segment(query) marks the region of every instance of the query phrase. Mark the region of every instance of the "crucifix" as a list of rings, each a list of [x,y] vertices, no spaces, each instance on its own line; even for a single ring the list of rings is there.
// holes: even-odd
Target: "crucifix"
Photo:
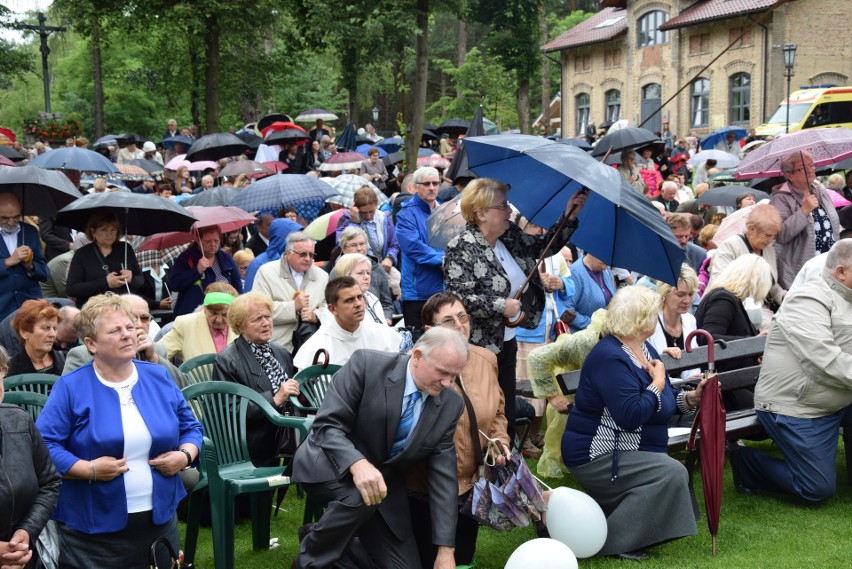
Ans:
[[[44,92],[45,108],[45,112],[51,113],[50,102],[49,74],[48,67],[48,56],[50,52],[47,41],[48,36],[53,32],[62,32],[66,31],[66,27],[45,26],[46,18],[43,12],[38,12],[38,25],[17,23],[10,26],[16,29],[35,31],[40,37],[42,59]]]

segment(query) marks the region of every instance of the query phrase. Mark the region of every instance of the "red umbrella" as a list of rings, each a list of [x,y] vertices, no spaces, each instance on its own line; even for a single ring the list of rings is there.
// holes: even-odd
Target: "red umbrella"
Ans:
[[[776,176],[782,175],[780,168],[781,159],[789,153],[809,151],[812,155],[815,167],[832,165],[852,156],[852,129],[842,128],[831,128],[829,129],[807,129],[784,135],[763,145],[747,155],[736,169],[735,174],[736,179],[746,179]]]
[[[219,227],[221,233],[226,233],[240,229],[256,221],[254,216],[237,207],[229,206],[189,206],[185,209],[198,220],[192,226],[189,232],[171,232],[154,234],[146,238],[138,250],[161,250],[191,242],[193,233],[202,228],[214,226]]]
[[[288,169],[289,167],[286,163],[279,161],[271,161],[269,162],[263,162],[263,165],[269,168],[273,173],[277,173],[282,172]],[[252,177],[264,177],[261,175],[253,175]]]
[[[17,166],[16,164],[4,156],[0,155],[0,165],[5,166]]]
[[[333,154],[320,165],[319,171],[340,171],[360,168],[361,162],[367,159],[367,156],[357,152],[348,151],[350,152],[341,152]]]
[[[726,412],[722,400],[721,390],[716,375],[714,359],[714,340],[710,333],[702,329],[697,329],[688,335],[685,342],[687,352],[692,352],[692,341],[698,334],[706,339],[708,350],[708,368],[704,376],[709,378],[703,389],[701,404],[694,420],[687,448],[691,453],[695,448],[696,431],[700,428],[700,458],[704,496],[708,528],[712,539],[712,554],[716,556],[716,539],[718,532],[722,495],[722,488],[724,464]]]

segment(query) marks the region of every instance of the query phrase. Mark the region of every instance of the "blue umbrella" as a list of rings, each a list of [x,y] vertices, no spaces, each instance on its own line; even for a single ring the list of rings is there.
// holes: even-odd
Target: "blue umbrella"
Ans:
[[[375,146],[375,147],[369,144],[362,144],[356,148],[356,152],[358,152],[362,154],[367,155],[370,149],[375,148],[378,150],[380,158],[387,155],[387,151],[381,147]]]
[[[467,137],[464,142],[468,158],[468,167],[479,176],[499,179],[511,187],[509,199],[530,222],[543,227],[550,227],[557,221],[571,197],[584,186],[607,197],[617,198],[622,178],[616,169],[604,165],[576,147],[557,143],[543,138],[526,135]]]
[[[117,135],[111,135],[106,135],[96,140],[92,145],[93,148],[104,147],[112,145],[118,147]]]
[[[180,143],[185,145],[184,152],[188,151],[193,143],[192,139],[186,136],[182,135],[178,135],[164,139],[163,138],[162,144],[165,149],[174,150],[175,143]]]
[[[357,148],[356,137],[357,137],[354,123],[351,121],[336,139],[335,146],[339,149],[343,149],[353,151]]]
[[[747,129],[740,127],[726,126],[715,130],[702,139],[699,146],[703,149],[712,149],[721,141],[725,140],[729,132],[734,132],[737,142],[747,136]]]
[[[434,156],[432,155],[438,154],[437,153],[430,149],[420,147],[422,148],[418,148],[418,158],[425,157]]]
[[[585,205],[578,216],[579,224],[571,238],[572,243],[612,266],[629,269],[673,285],[677,282],[685,255],[683,250],[659,212],[647,199],[622,179],[618,196],[615,200],[590,191]]]
[[[270,176],[252,183],[241,191],[230,204],[249,212],[272,212],[277,213],[280,208],[286,206],[294,206],[298,210],[301,205],[305,206],[305,212],[300,211],[308,222],[312,221],[318,214],[326,199],[336,196],[338,192],[330,185],[316,178],[299,174],[281,174]]]
[[[49,151],[31,160],[29,165],[54,170],[66,169],[98,173],[119,173],[118,168],[107,158],[97,152],[75,147],[64,147]]]
[[[390,138],[386,138],[376,143],[375,147],[382,149],[389,153],[397,152],[401,148],[404,143],[403,139],[399,137],[392,137]]]

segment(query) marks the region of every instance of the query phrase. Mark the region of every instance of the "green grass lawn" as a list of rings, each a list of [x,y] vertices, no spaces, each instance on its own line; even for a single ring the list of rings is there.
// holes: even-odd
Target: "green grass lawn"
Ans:
[[[852,487],[846,484],[846,466],[841,442],[838,457],[838,491],[836,496],[820,507],[810,507],[788,499],[771,496],[749,497],[738,495],[734,489],[729,465],[726,465],[717,557],[712,557],[710,536],[703,515],[704,509],[700,475],[696,475],[695,486],[702,512],[697,535],[665,544],[652,550],[652,558],[640,565],[644,568],[731,568],[816,569],[849,567],[852,544]],[[235,568],[287,569],[297,550],[296,532],[302,520],[304,503],[292,490],[282,505],[287,509],[272,520],[271,536],[279,538],[279,548],[257,553],[251,550],[251,528],[248,520],[239,524],[236,531]],[[536,536],[530,527],[501,534],[485,528],[480,532],[476,557],[478,567],[484,569],[501,569],[515,548]],[[204,569],[213,568],[211,535],[209,528],[201,528],[196,566]],[[594,558],[579,561],[582,568],[618,568],[632,567],[631,562],[605,558]],[[548,484],[576,486],[569,475],[562,481],[547,480]],[[748,443],[769,450],[773,447],[768,443]],[[529,461],[534,473],[534,461]]]

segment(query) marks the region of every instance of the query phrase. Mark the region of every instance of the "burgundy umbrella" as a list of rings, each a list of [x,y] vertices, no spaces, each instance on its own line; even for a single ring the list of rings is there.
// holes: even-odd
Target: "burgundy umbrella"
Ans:
[[[170,232],[153,234],[145,239],[138,250],[161,250],[190,243],[194,232],[206,227],[217,226],[222,234],[240,229],[256,221],[254,216],[237,207],[229,206],[190,206],[185,209],[198,220],[191,227],[189,232]]]
[[[700,460],[707,522],[712,541],[712,554],[716,556],[716,539],[718,532],[722,494],[724,462],[726,413],[722,400],[721,390],[716,375],[714,357],[714,340],[710,333],[702,329],[697,329],[688,335],[685,342],[687,352],[692,352],[692,341],[695,336],[703,336],[706,340],[708,351],[708,368],[704,375],[709,378],[703,389],[701,404],[694,420],[687,447],[691,453],[695,448],[696,431],[700,428]]]

